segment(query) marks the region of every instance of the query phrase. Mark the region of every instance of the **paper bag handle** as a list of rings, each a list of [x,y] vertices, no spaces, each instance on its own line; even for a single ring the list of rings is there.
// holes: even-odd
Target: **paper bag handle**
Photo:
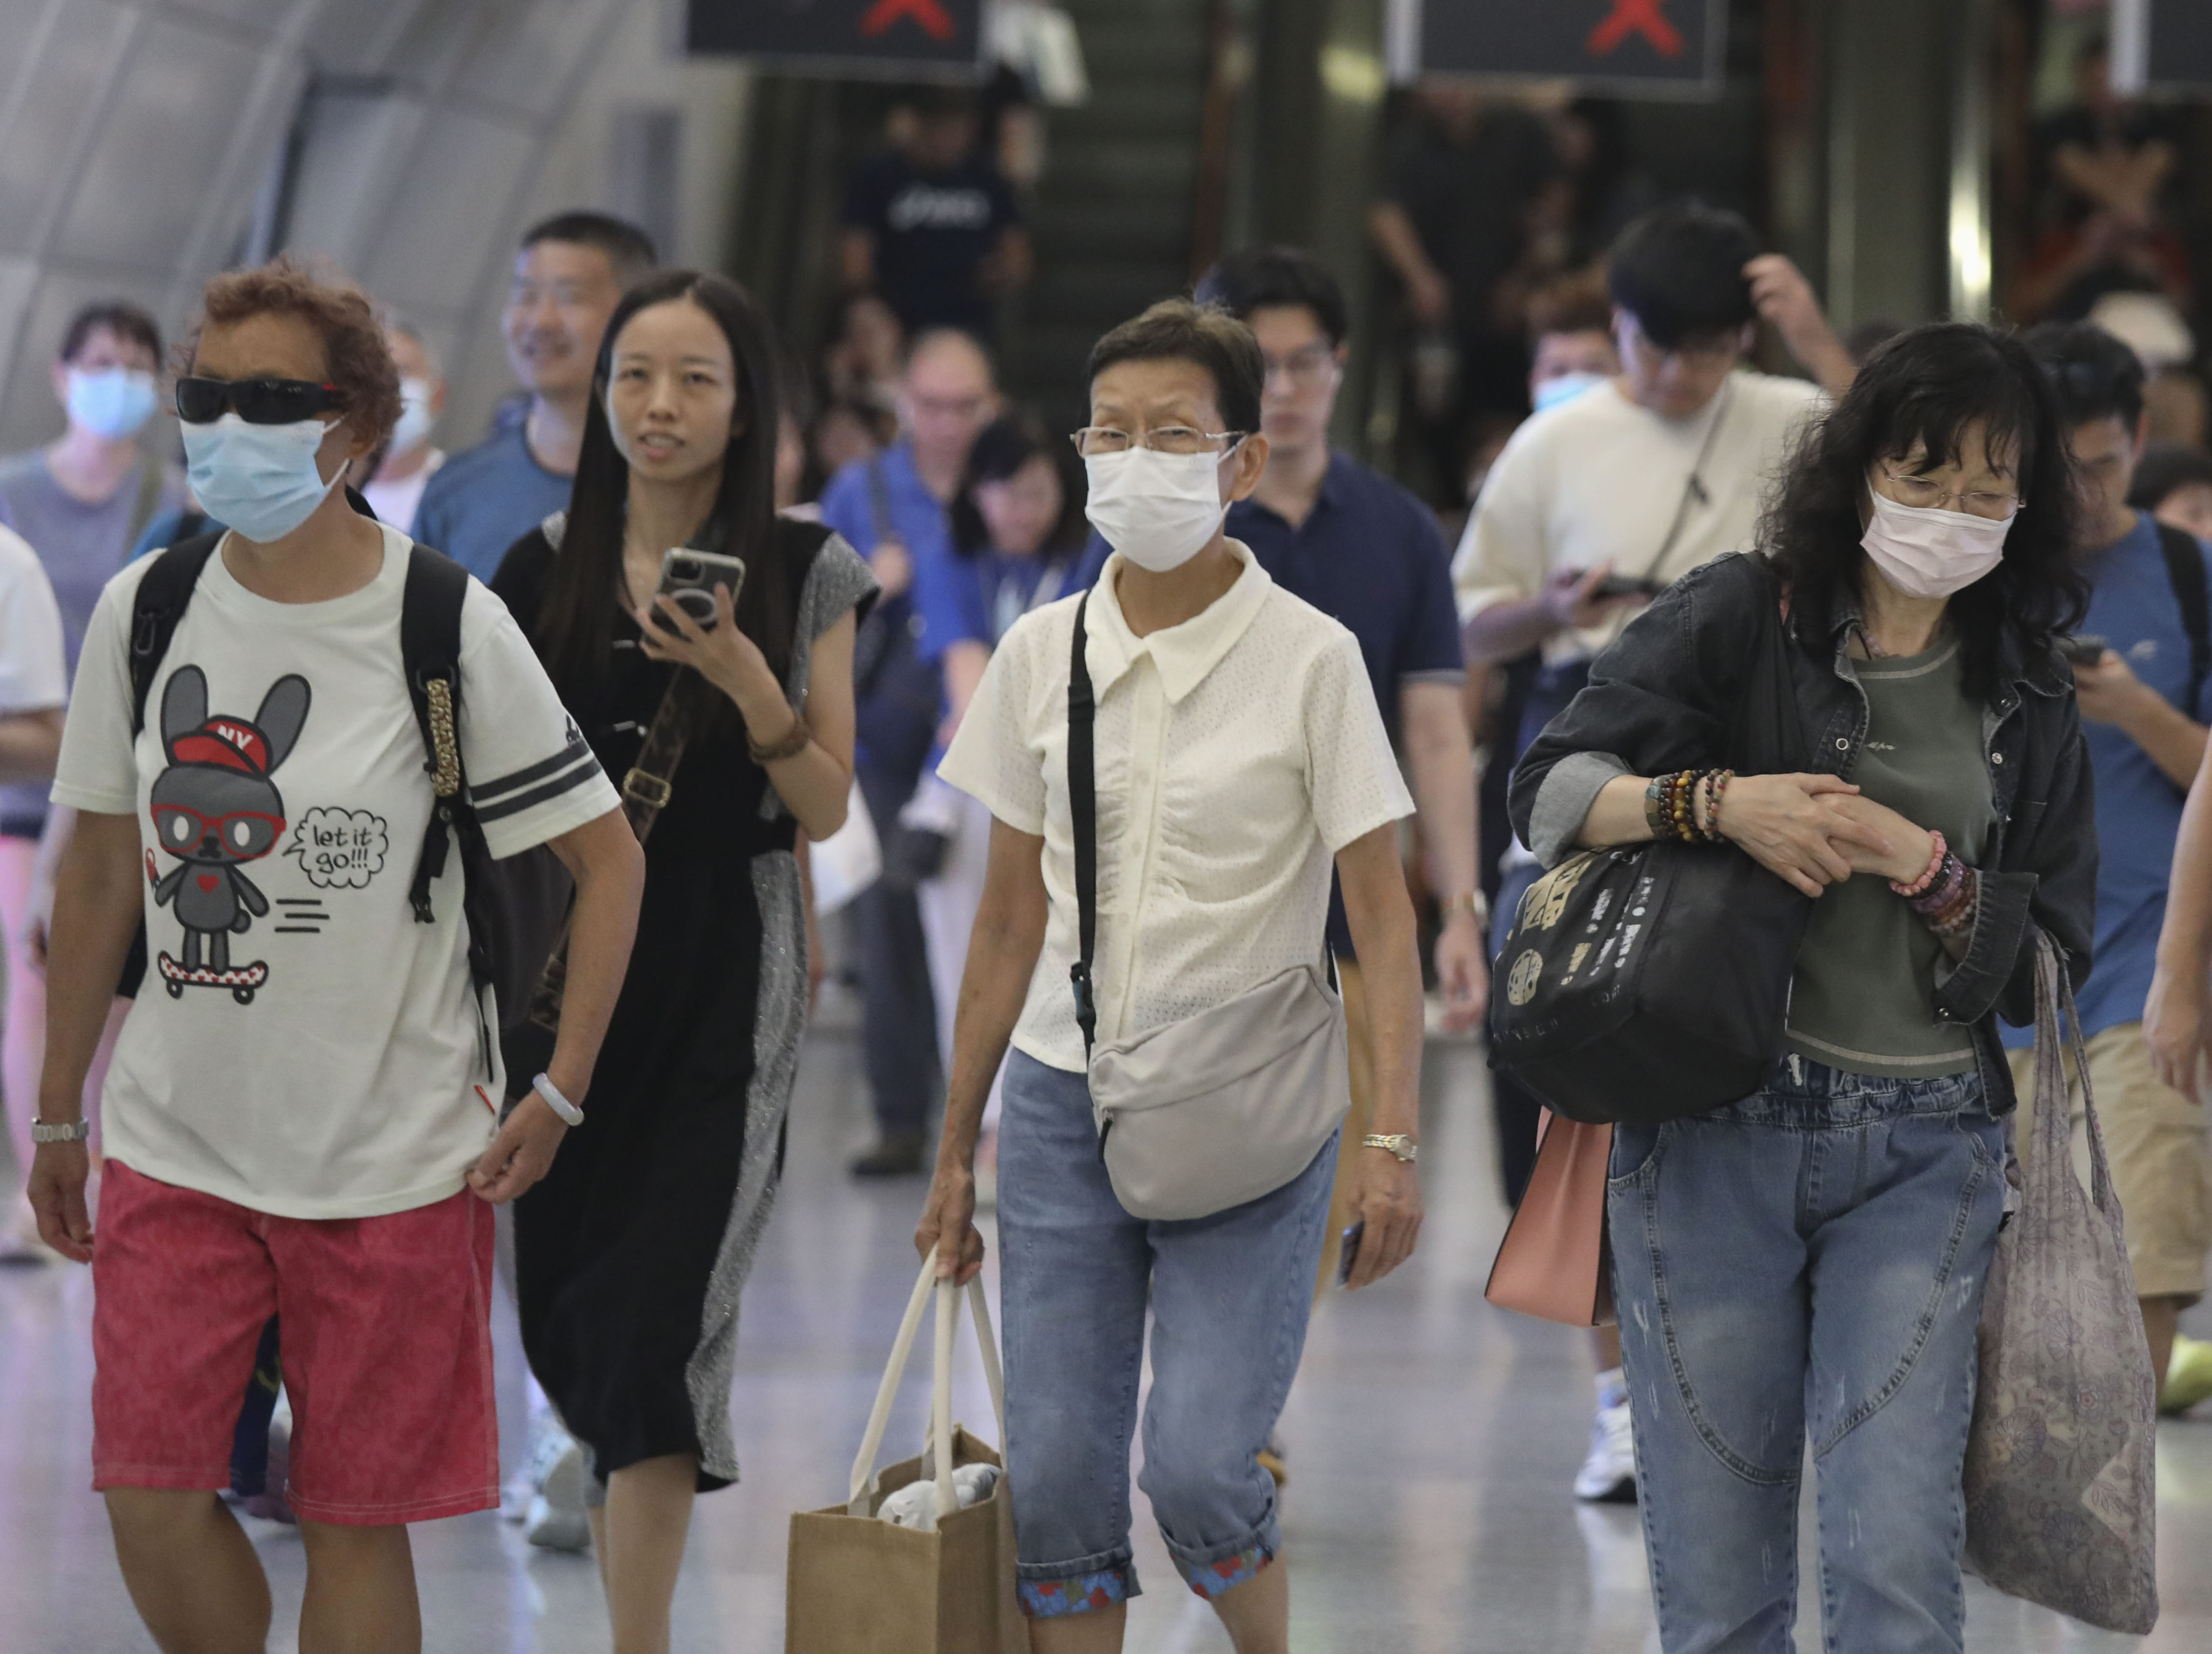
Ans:
[[[951,1280],[937,1280],[934,1248],[923,1262],[891,1351],[848,1485],[848,1515],[863,1517],[872,1515],[877,1486],[876,1466],[894,1396],[906,1369],[924,1307],[934,1294],[937,1306],[931,1412],[926,1451],[933,1462],[940,1513],[957,1509],[951,1476],[953,1454],[951,1400],[951,1353],[959,1311],[959,1288]],[[969,1281],[967,1290],[1003,1452],[1006,1440],[1003,1371],[980,1277]]]

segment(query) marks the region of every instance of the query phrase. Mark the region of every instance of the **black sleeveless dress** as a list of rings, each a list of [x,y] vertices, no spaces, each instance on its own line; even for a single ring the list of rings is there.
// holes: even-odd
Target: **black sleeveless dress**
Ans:
[[[686,1452],[698,1456],[700,1491],[723,1487],[738,1477],[728,1414],[738,1297],[772,1202],[781,1164],[784,1123],[806,1010],[805,939],[793,820],[750,754],[734,708],[691,737],[646,848],[647,874],[634,952],[586,1103],[587,1123],[568,1135],[548,1176],[515,1205],[519,1306],[526,1358],[569,1432],[590,1450],[596,1481],[643,1459]],[[801,596],[787,690],[798,703],[816,638],[875,592],[866,565],[846,542],[817,526],[780,520],[776,545]],[[569,698],[569,711],[611,778],[628,774],[675,668],[643,655],[634,621],[617,615],[613,673],[604,693]],[[558,514],[510,550],[492,584],[527,633],[532,633],[565,522]]]

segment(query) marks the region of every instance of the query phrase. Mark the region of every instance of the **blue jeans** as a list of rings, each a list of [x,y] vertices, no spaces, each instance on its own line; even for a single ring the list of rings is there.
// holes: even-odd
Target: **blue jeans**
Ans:
[[[1808,1433],[1817,1469],[1821,1592],[1830,1654],[1957,1654],[1963,1639],[1961,1470],[1972,1400],[1980,1299],[2003,1208],[2002,1135],[1974,1074],[1916,1080],[1855,1074],[1787,1058],[1750,1097],[1707,1116],[1615,1131],[1608,1210],[1655,1608],[1666,1654],[1788,1654],[1796,1607],[1799,1481]]]
[[[1334,1137],[1293,1181],[1267,1195],[1201,1219],[1153,1222],[1132,1217],[1116,1201],[1097,1147],[1086,1076],[1050,1067],[1016,1049],[1007,1055],[999,1138],[998,1201],[1007,1410],[1007,1456],[1021,1602],[1029,1614],[1050,1616],[1107,1606],[1139,1593],[1130,1542],[1129,1449],[1136,1417],[1148,1302],[1152,1313],[1152,1385],[1144,1414],[1144,1487],[1175,1563],[1194,1592],[1212,1598],[1251,1578],[1280,1550],[1273,1481],[1255,1459],[1277,1420],[1299,1364],[1334,1171]]]

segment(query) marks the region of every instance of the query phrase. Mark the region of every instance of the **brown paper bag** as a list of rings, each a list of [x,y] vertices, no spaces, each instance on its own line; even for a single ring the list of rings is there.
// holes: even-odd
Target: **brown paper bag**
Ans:
[[[951,1282],[936,1282],[934,1253],[925,1262],[901,1326],[853,1472],[847,1505],[795,1514],[791,1520],[787,1583],[787,1654],[1027,1654],[1030,1640],[1014,1591],[1014,1544],[1007,1483],[1003,1474],[988,1500],[958,1510],[951,1477],[952,1469],[971,1462],[1000,1464],[1000,1456],[951,1421],[951,1362],[961,1293]],[[927,1452],[874,1473],[892,1401],[933,1288],[937,1304],[932,1414]],[[937,1481],[940,1518],[932,1531],[895,1526],[875,1515],[885,1496],[927,1475]],[[980,1280],[967,1287],[1002,1443],[1005,1439],[1003,1379]]]
[[[1500,1247],[1485,1291],[1486,1298],[1498,1306],[1575,1327],[1610,1324],[1614,1319],[1605,1221],[1607,1173],[1613,1127],[1567,1120],[1546,1111],[1540,1120],[1539,1152],[1529,1181]]]

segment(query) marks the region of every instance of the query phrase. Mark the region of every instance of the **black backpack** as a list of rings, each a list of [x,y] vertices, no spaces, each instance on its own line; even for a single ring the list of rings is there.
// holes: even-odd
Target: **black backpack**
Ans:
[[[405,679],[436,796],[408,894],[416,922],[434,922],[433,890],[458,839],[463,869],[463,907],[468,923],[468,958],[473,983],[496,990],[502,1039],[509,1047],[564,921],[573,890],[564,867],[546,847],[495,862],[470,800],[457,737],[441,741],[433,721],[450,720],[449,731],[457,732],[462,696],[461,622],[470,578],[459,563],[417,544],[412,547],[403,594],[400,645]],[[222,536],[216,531],[179,542],[155,556],[139,585],[133,607],[129,657],[134,739],[143,727],[146,702],[165,654],[210,557]],[[147,939],[143,921],[117,992],[135,996],[147,965]],[[483,1029],[488,1069],[493,1030]],[[439,761],[441,746],[452,761],[442,775]]]
[[[2156,525],[2169,579],[2190,645],[2190,679],[2187,698],[2180,708],[2185,716],[2196,721],[2200,697],[2212,666],[2212,591],[2209,591],[2202,544],[2192,534],[2163,524]]]

